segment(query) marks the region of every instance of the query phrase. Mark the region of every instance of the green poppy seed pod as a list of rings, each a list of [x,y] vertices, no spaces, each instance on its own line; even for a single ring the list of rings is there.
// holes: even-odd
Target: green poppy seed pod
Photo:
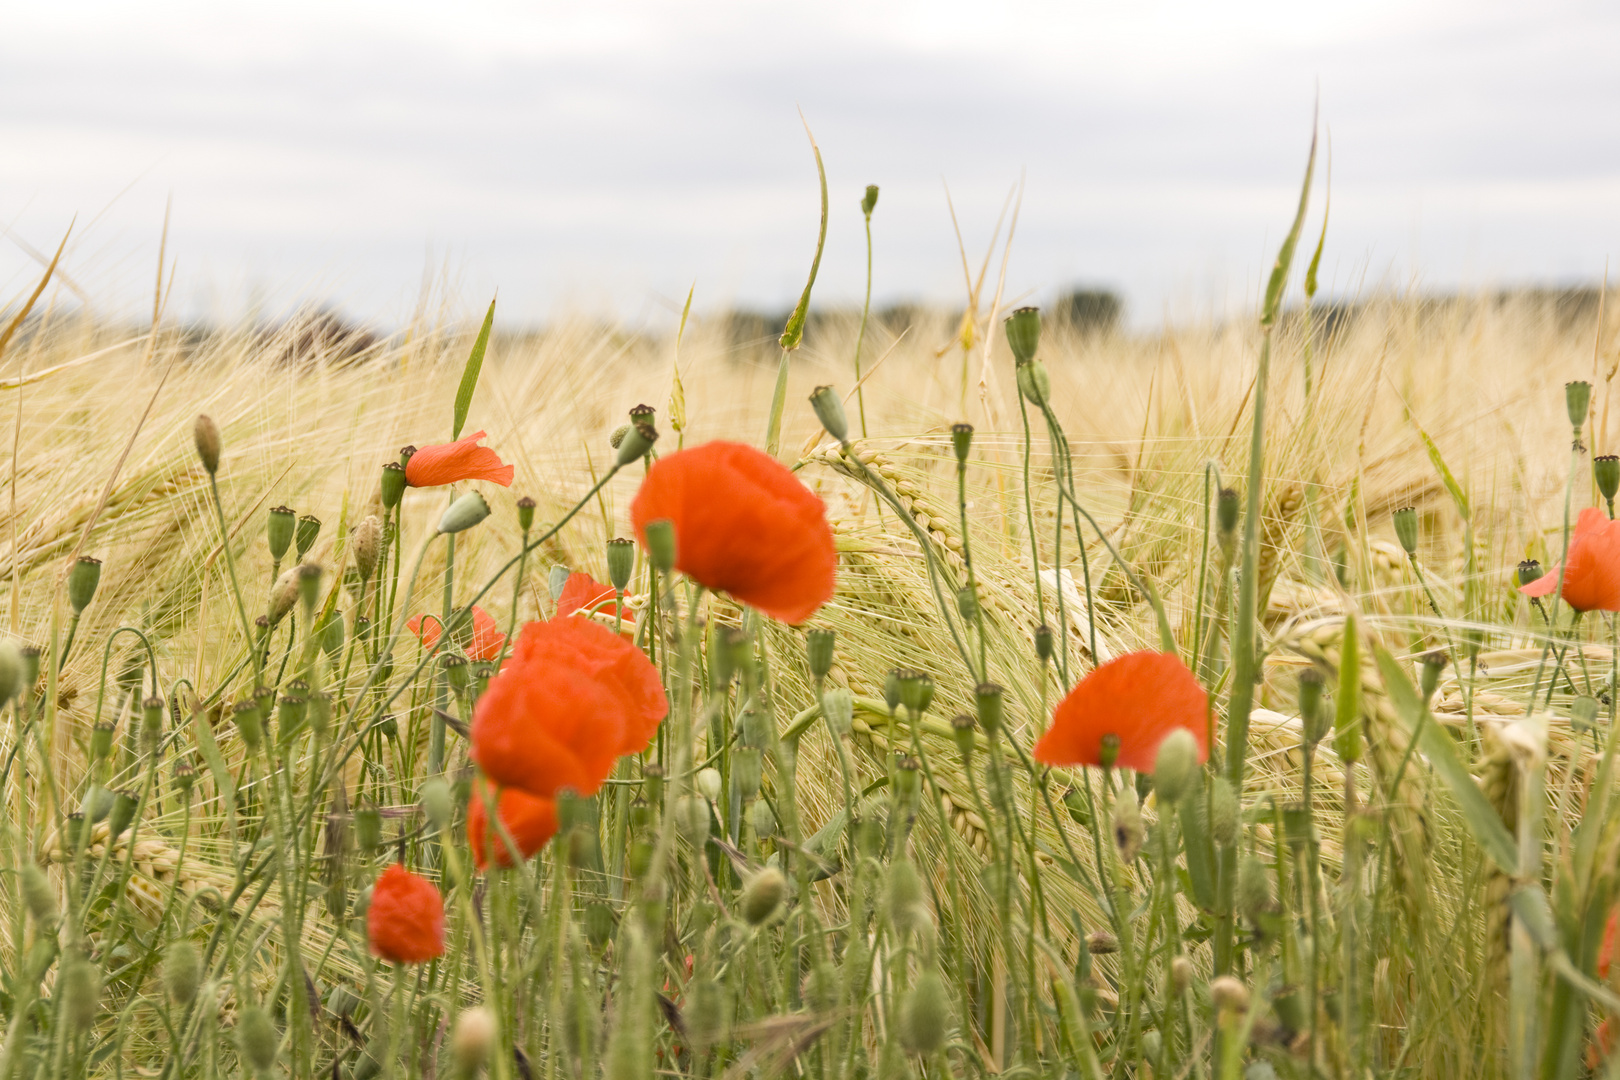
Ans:
[[[1418,542],[1418,520],[1415,508],[1405,507],[1393,512],[1393,521],[1397,538],[1404,552],[1410,557],[1416,555]]]
[[[677,556],[677,540],[673,522],[667,519],[658,519],[647,523],[643,530],[645,545],[654,568],[660,573],[669,574],[674,568]]]
[[[1177,803],[1189,790],[1194,772],[1198,767],[1198,751],[1196,739],[1190,730],[1178,727],[1162,740],[1157,751],[1153,780],[1158,799],[1167,806]]]
[[[1120,737],[1114,733],[1108,733],[1101,736],[1098,753],[1099,763],[1104,769],[1111,769],[1117,760],[1121,745]]]
[[[892,714],[897,710],[901,703],[901,682],[904,673],[902,669],[896,668],[890,670],[886,673],[883,687],[883,695],[887,709]]]
[[[1565,384],[1567,413],[1572,427],[1578,432],[1583,426],[1587,417],[1591,394],[1591,383],[1584,381],[1573,381]]]
[[[221,454],[221,438],[216,423],[206,414],[199,414],[194,422],[193,432],[195,447],[199,458],[205,469],[211,476],[217,473]]]
[[[847,419],[843,405],[833,387],[829,385],[822,385],[816,387],[809,398],[816,416],[828,434],[841,444],[846,443],[848,439],[848,428]]]
[[[1177,955],[1171,962],[1170,969],[1172,985],[1178,995],[1185,992],[1190,984],[1194,973],[1193,963],[1184,955]]]
[[[642,771],[643,787],[643,797],[651,804],[655,806],[661,805],[663,801],[664,791],[665,769],[655,761],[644,766]]]
[[[381,520],[374,515],[367,515],[355,528],[352,540],[352,549],[356,567],[362,582],[369,581],[379,562],[382,548],[383,528]]]
[[[1145,838],[1145,830],[1134,790],[1127,785],[1114,803],[1112,817],[1113,837],[1121,860],[1127,864],[1131,863],[1140,851]]]
[[[719,981],[707,976],[698,976],[689,983],[687,989],[688,1002],[682,1013],[693,1054],[698,1057],[727,1037],[727,995],[724,987]]]
[[[310,694],[307,699],[307,719],[312,730],[320,737],[325,737],[330,730],[332,711],[332,699],[330,693],[319,691]]]
[[[448,827],[452,819],[454,811],[453,797],[448,783],[442,777],[435,777],[428,780],[421,789],[421,804],[427,820],[436,828],[442,830]]]
[[[382,504],[388,511],[400,505],[407,484],[404,466],[396,462],[387,462],[382,467],[380,486],[380,495]]]
[[[1322,705],[1324,675],[1316,668],[1307,668],[1300,675],[1298,690],[1298,704],[1304,742],[1313,747],[1325,736],[1327,728],[1327,717]]]
[[[974,431],[972,424],[963,422],[952,425],[951,432],[953,450],[958,463],[965,466],[970,452]]]
[[[1045,624],[1041,624],[1034,630],[1034,642],[1037,656],[1043,663],[1050,660],[1055,650],[1054,634],[1051,628]]]
[[[639,422],[632,425],[624,435],[617,448],[616,462],[621,467],[630,465],[646,456],[658,439],[659,434],[652,424],[645,422]]]
[[[154,738],[162,733],[164,716],[166,711],[166,703],[162,697],[154,695],[146,698],[142,705],[142,724],[144,736],[149,739]]]
[[[526,534],[531,530],[534,522],[537,503],[532,497],[524,496],[518,500],[516,505],[520,530]]]
[[[869,219],[878,201],[879,193],[879,186],[870,184],[866,188],[860,206],[864,216]]]
[[[976,685],[975,698],[977,718],[979,724],[987,734],[994,736],[1001,728],[1004,706],[1004,689],[996,684],[987,682]]]
[[[260,686],[253,693],[253,700],[258,710],[261,721],[267,725],[272,716],[277,696],[275,690],[269,687]]]
[[[196,998],[202,975],[200,954],[194,943],[187,938],[173,941],[165,952],[162,973],[165,992],[172,1002],[181,1006],[189,1005]]]
[[[956,594],[956,604],[958,612],[962,619],[969,622],[976,620],[978,613],[978,605],[974,586],[970,584],[962,587]]]
[[[296,695],[283,695],[278,702],[277,726],[283,745],[301,730],[307,712],[307,699]]]
[[[456,695],[464,695],[471,685],[471,673],[469,664],[463,656],[453,653],[441,654],[439,663],[447,683]]]
[[[1211,980],[1209,987],[1211,1000],[1217,1010],[1224,1013],[1240,1013],[1249,1009],[1250,995],[1248,988],[1236,977],[1228,975],[1222,975]]]
[[[611,906],[604,901],[594,901],[586,905],[584,913],[584,921],[587,940],[593,948],[599,951],[605,947],[611,939],[617,924],[617,920]]]
[[[24,689],[24,666],[20,648],[12,640],[0,640],[0,709]]]
[[[45,872],[32,862],[24,862],[20,872],[22,893],[26,908],[34,920],[42,926],[55,924],[58,912],[56,894]]]
[[[259,1005],[251,1005],[242,1011],[237,1022],[236,1035],[242,1058],[258,1074],[268,1073],[274,1066],[277,1058],[279,1039],[273,1022],[267,1012]]]
[[[1240,498],[1235,490],[1228,488],[1221,488],[1217,497],[1217,527],[1222,538],[1229,540],[1235,535],[1240,509]]]
[[[897,797],[904,806],[913,806],[920,791],[920,764],[914,757],[902,756],[896,764],[895,783]]]
[[[1426,702],[1432,698],[1438,686],[1441,675],[1449,659],[1445,652],[1432,651],[1423,656],[1420,677],[1420,683],[1423,695]]]
[[[923,971],[911,989],[900,1011],[900,1034],[903,1045],[913,1053],[926,1057],[935,1053],[944,1046],[950,1022],[950,1006],[945,986],[937,970],[931,966]]]
[[[302,560],[317,539],[321,528],[321,522],[316,516],[306,514],[300,517],[297,522],[295,534],[295,557]]]
[[[698,770],[694,780],[694,786],[703,797],[711,802],[718,801],[722,790],[722,780],[720,772],[711,767]]]
[[[1238,798],[1231,784],[1224,777],[1216,776],[1212,782],[1210,796],[1210,824],[1211,836],[1216,844],[1223,847],[1235,843],[1238,836],[1240,810]]]
[[[250,750],[257,750],[263,741],[262,717],[258,706],[252,699],[236,702],[232,710],[233,720],[244,743]]]
[[[852,727],[854,704],[852,695],[846,688],[835,687],[822,694],[822,712],[829,729],[835,736],[840,737],[848,734]]]
[[[610,434],[610,447],[616,450],[620,448],[625,438],[632,429],[632,425],[627,423],[619,426]]]
[[[762,782],[762,768],[763,760],[761,750],[740,747],[733,753],[732,764],[732,778],[744,802],[754,798],[759,792]]]
[[[675,806],[676,822],[678,832],[693,848],[701,850],[706,844],[710,833],[711,823],[711,812],[707,802],[702,796],[689,795],[680,797]]]
[[[908,929],[920,918],[927,919],[924,884],[913,863],[909,858],[902,856],[890,864],[886,877],[884,899],[884,909],[886,917],[894,928],[901,931]]]
[[[356,843],[362,852],[373,852],[380,846],[382,839],[382,821],[380,812],[374,806],[365,806],[355,811],[354,820]]]
[[[271,588],[266,617],[266,627],[272,627],[278,624],[292,608],[299,598],[300,592],[299,567],[295,566],[283,572],[276,580]]]
[[[806,631],[806,649],[808,665],[812,677],[818,681],[824,679],[831,669],[834,657],[835,632],[824,628],[815,628]]]
[[[490,1010],[482,1006],[475,1006],[462,1010],[457,1016],[452,1030],[451,1041],[452,1058],[458,1075],[465,1078],[474,1076],[489,1057],[489,1052],[496,1034],[496,1018]]]
[[[782,905],[786,895],[787,883],[783,874],[775,867],[768,867],[754,874],[744,887],[741,905],[743,915],[748,924],[757,927],[769,921],[777,912]]]
[[[110,756],[113,746],[115,735],[115,725],[110,722],[102,722],[94,725],[91,732],[90,741],[90,755],[93,762],[99,763],[104,761]]]
[[[60,967],[55,992],[62,995],[64,1014],[69,1025],[75,1030],[84,1031],[92,1025],[98,1012],[101,989],[99,973],[94,965],[82,955],[71,954]]]
[[[1023,366],[1032,361],[1038,348],[1041,330],[1040,312],[1037,307],[1026,306],[1015,310],[1005,319],[1004,326],[1010,348],[1018,365]]]
[[[491,511],[489,504],[481,493],[473,491],[460,496],[445,510],[438,524],[438,532],[442,534],[455,534],[478,525],[490,515]]]
[[[99,822],[106,818],[113,805],[115,797],[113,792],[98,784],[92,784],[85,794],[81,803],[81,817],[93,823]]]
[[[912,669],[907,669],[900,675],[900,697],[910,719],[917,720],[922,718],[932,701],[935,691],[934,680],[927,673]]]
[[[188,795],[195,783],[196,777],[196,769],[189,762],[181,761],[176,764],[174,770],[174,778],[175,784],[184,795]]]
[[[406,469],[410,460],[414,457],[419,449],[413,445],[407,445],[400,450],[397,462],[401,469]]]
[[[1051,399],[1050,377],[1044,362],[1036,360],[1026,363],[1019,364],[1016,369],[1016,381],[1019,389],[1024,398],[1037,407],[1044,407]]]
[[[1266,864],[1256,856],[1246,855],[1240,860],[1236,894],[1238,909],[1253,923],[1258,923],[1261,917],[1270,911],[1272,903],[1272,892],[1270,876]]]
[[[776,819],[775,814],[768,802],[759,799],[749,808],[749,822],[759,840],[767,840],[775,834],[776,826]]]
[[[38,646],[30,645],[19,646],[18,652],[22,665],[22,683],[19,692],[25,693],[31,690],[37,683],[39,678],[41,659],[41,650]]]
[[[299,598],[307,614],[313,609],[319,597],[319,587],[323,569],[318,565],[306,563],[297,566]]]
[[[963,713],[954,717],[951,722],[953,740],[960,754],[966,759],[970,759],[976,747],[974,718],[970,714]]]
[[[113,793],[113,800],[108,814],[109,837],[116,838],[123,834],[134,820],[138,803],[137,794],[126,790],[120,790]]]
[[[1538,560],[1528,559],[1520,562],[1516,569],[1516,584],[1521,587],[1540,579],[1545,574]]]
[[[319,631],[319,640],[321,649],[331,661],[336,662],[341,656],[345,638],[345,630],[341,614],[334,611],[322,624]]]
[[[1613,501],[1620,490],[1620,456],[1612,455],[1594,457],[1593,464],[1594,479],[1600,492],[1606,500]]]
[[[99,583],[102,565],[101,560],[87,556],[80,556],[68,574],[67,589],[69,602],[76,617],[92,602]]]
[[[376,663],[377,672],[376,676],[377,684],[383,686],[387,685],[394,669],[394,660],[391,653],[385,653]],[[396,730],[392,725],[392,717],[385,716],[383,720],[389,727],[384,728],[385,734],[391,734]]]
[[[617,592],[625,592],[633,576],[635,553],[634,541],[624,538],[614,538],[607,542],[606,553],[609,581]]]
[[[297,521],[295,510],[285,506],[276,506],[269,511],[267,526],[267,542],[273,559],[280,561],[292,545]]]

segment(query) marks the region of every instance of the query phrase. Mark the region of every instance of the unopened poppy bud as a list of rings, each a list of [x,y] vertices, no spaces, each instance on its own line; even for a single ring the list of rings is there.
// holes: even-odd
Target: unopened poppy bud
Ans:
[[[695,787],[704,798],[712,802],[718,800],[722,789],[722,778],[718,770],[711,767],[698,770],[694,780]]]
[[[295,566],[283,572],[276,580],[271,589],[268,610],[266,615],[267,625],[273,627],[290,611],[299,598],[300,592],[299,567]]]
[[[278,1052],[278,1036],[273,1022],[267,1012],[260,1006],[252,1005],[243,1010],[238,1019],[236,1032],[238,1044],[243,1058],[256,1073],[267,1074],[275,1065]]]
[[[886,878],[884,899],[885,913],[892,926],[899,930],[908,929],[920,918],[927,918],[924,885],[911,859],[901,856],[890,864]]]
[[[886,672],[883,688],[883,695],[887,709],[891,714],[895,712],[901,703],[901,689],[902,670],[897,668]]]
[[[392,509],[400,505],[407,483],[404,466],[396,462],[388,462],[383,465],[380,483],[380,495],[382,504],[385,509]]]
[[[1117,760],[1121,746],[1120,737],[1115,733],[1108,733],[1101,736],[1098,753],[1099,763],[1103,769],[1111,769]]]
[[[1327,718],[1322,706],[1324,677],[1320,671],[1314,668],[1306,668],[1299,677],[1298,702],[1302,726],[1302,735],[1307,744],[1314,747],[1326,734]]]
[[[195,999],[201,980],[201,957],[194,943],[187,939],[180,939],[172,943],[165,952],[162,975],[165,990],[171,1001],[180,1006],[188,1005]]]
[[[174,766],[174,778],[175,784],[183,794],[189,794],[195,783],[196,775],[196,770],[189,762],[181,761]]]
[[[739,747],[733,754],[731,766],[732,779],[744,801],[753,799],[760,789],[762,781],[762,752],[757,749]]]
[[[1051,399],[1050,377],[1044,362],[1037,360],[1021,364],[1016,369],[1016,382],[1021,394],[1032,404],[1043,408]]]
[[[90,741],[90,754],[92,761],[99,763],[106,760],[110,756],[113,745],[115,732],[115,725],[110,722],[101,722],[94,725],[91,732]]]
[[[470,1077],[476,1074],[486,1061],[496,1033],[496,1022],[493,1012],[482,1006],[474,1006],[461,1011],[456,1018],[451,1037],[452,1055],[458,1074],[463,1077]]]
[[[534,521],[537,503],[532,497],[524,496],[518,500],[516,505],[520,530],[526,534],[532,529]]]
[[[427,820],[435,827],[442,830],[449,826],[454,812],[453,799],[449,784],[442,777],[433,777],[424,784],[421,790],[421,804]]]
[[[840,737],[848,734],[852,726],[854,705],[852,696],[846,688],[835,687],[822,694],[822,710],[829,729],[836,736]]]
[[[81,801],[81,816],[94,824],[106,818],[114,801],[114,795],[110,790],[98,784],[92,784]]]
[[[686,1026],[687,1037],[691,1041],[694,1054],[700,1056],[708,1049],[725,1038],[728,1029],[726,990],[720,982],[705,975],[698,975],[688,985],[688,1002],[682,1013]]]
[[[1606,500],[1612,503],[1620,489],[1620,456],[1612,455],[1602,455],[1593,459],[1594,480],[1600,492]]]
[[[912,669],[906,669],[900,673],[900,698],[907,711],[908,717],[914,721],[921,718],[931,703],[934,695],[934,682],[931,676],[926,673]]]
[[[1149,1063],[1157,1062],[1160,1056],[1163,1044],[1161,1034],[1155,1030],[1150,1030],[1143,1033],[1141,1039],[1142,1061]]]
[[[670,573],[675,565],[677,554],[677,540],[673,522],[667,519],[658,519],[647,523],[644,529],[644,540],[650,560],[657,571],[664,574]]]
[[[138,803],[136,794],[125,790],[120,790],[113,793],[113,800],[108,814],[109,834],[112,838],[117,838],[128,828],[134,819]]]
[[[633,541],[623,538],[615,538],[608,541],[606,547],[608,574],[610,582],[616,591],[625,592],[633,575],[635,552]]]
[[[1567,413],[1572,427],[1578,432],[1583,426],[1587,417],[1591,393],[1591,383],[1584,381],[1573,381],[1565,384]]]
[[[217,473],[221,455],[221,438],[216,423],[206,414],[200,414],[194,422],[193,432],[195,446],[198,456],[206,471],[211,475]]]
[[[1177,994],[1184,993],[1190,984],[1194,971],[1192,962],[1184,955],[1177,955],[1171,962],[1170,970],[1172,983]]]
[[[1256,922],[1271,909],[1272,897],[1270,877],[1265,863],[1255,855],[1245,855],[1240,862],[1236,891],[1238,908],[1252,922]]]
[[[1247,1010],[1250,1002],[1250,994],[1248,989],[1236,976],[1224,975],[1212,979],[1209,986],[1211,1001],[1219,1012],[1241,1013]]]
[[[1441,675],[1448,661],[1447,654],[1439,651],[1432,651],[1423,656],[1420,677],[1422,693],[1426,702],[1432,698],[1438,686]]]
[[[101,574],[101,560],[87,556],[80,556],[68,574],[67,589],[69,601],[75,616],[79,615],[91,602],[97,589]]]
[[[244,744],[251,750],[257,750],[263,739],[262,719],[258,705],[250,700],[242,700],[233,705],[233,719]]]
[[[870,184],[866,188],[860,206],[864,216],[869,219],[878,201],[879,193],[879,186]]]
[[[828,434],[841,444],[847,442],[848,436],[847,418],[842,403],[833,387],[829,385],[823,385],[815,388],[810,398],[813,409],[818,419]]]
[[[1217,497],[1217,527],[1222,538],[1228,540],[1234,536],[1238,521],[1240,506],[1239,494],[1234,490],[1229,488],[1221,488]]]
[[[332,701],[331,695],[323,691],[310,694],[307,699],[307,719],[312,730],[319,736],[324,737],[330,729]]]
[[[1540,579],[1545,574],[1538,560],[1528,559],[1520,562],[1516,569],[1517,584],[1522,587]]]
[[[305,563],[297,566],[299,598],[306,612],[312,610],[319,597],[319,587],[323,568],[314,564]]]
[[[949,1000],[942,980],[936,969],[931,966],[923,971],[909,992],[900,1012],[900,1033],[902,1044],[911,1052],[927,1057],[937,1052],[945,1043],[950,1020]]]
[[[26,908],[34,920],[44,927],[55,923],[58,911],[55,892],[44,871],[32,862],[24,862],[20,873],[22,894]]]
[[[1088,953],[1095,955],[1108,955],[1118,952],[1119,944],[1117,937],[1109,931],[1103,930],[1097,930],[1086,936],[1086,944]]]
[[[1034,642],[1037,656],[1043,663],[1051,659],[1054,652],[1054,635],[1052,629],[1045,624],[1041,624],[1034,630]]]
[[[1219,846],[1227,846],[1237,841],[1240,810],[1238,798],[1231,784],[1223,777],[1217,777],[1212,781],[1210,796],[1210,826],[1212,839]]]
[[[382,837],[382,822],[380,812],[373,806],[365,806],[355,811],[354,820],[356,843],[362,852],[371,852],[380,846]]]
[[[481,493],[473,491],[460,496],[444,512],[438,524],[438,532],[442,534],[454,534],[471,528],[479,524],[488,517],[491,512],[488,502]]]
[[[683,796],[675,805],[676,823],[678,832],[693,848],[701,850],[706,846],[711,826],[711,813],[707,802],[700,796]]]
[[[834,655],[835,632],[829,629],[821,628],[814,628],[806,631],[806,649],[808,665],[812,677],[817,680],[823,680],[831,669]]]
[[[1041,330],[1041,322],[1039,308],[1027,306],[1016,309],[1005,319],[1004,326],[1009,345],[1017,364],[1021,366],[1032,361],[1038,348]]]
[[[999,731],[1002,723],[1004,700],[1004,689],[997,684],[986,682],[977,685],[975,689],[975,700],[978,723],[986,733],[993,736]]]
[[[978,614],[978,605],[974,585],[964,585],[956,594],[956,604],[959,615],[966,621],[974,621]]]
[[[321,528],[321,522],[316,516],[306,514],[298,519],[295,534],[295,557],[302,560],[317,539]]]
[[[287,506],[276,506],[269,511],[267,525],[267,543],[273,559],[280,561],[292,545],[296,529],[297,519],[295,511]]]
[[[24,690],[24,667],[20,649],[15,643],[9,640],[0,640],[0,708]]]
[[[951,431],[953,450],[959,465],[965,465],[968,458],[974,433],[974,429],[971,424],[963,422],[952,425]]]
[[[751,926],[759,926],[770,920],[781,906],[786,895],[786,880],[781,871],[773,867],[767,867],[754,875],[744,887],[741,906],[744,918]]]
[[[1126,786],[1114,803],[1112,818],[1113,835],[1121,860],[1128,864],[1133,861],[1141,849],[1145,836],[1145,830],[1134,790]]]
[[[775,833],[776,823],[775,813],[766,800],[758,800],[749,808],[749,822],[755,834],[759,839],[764,840],[771,838]]]
[[[975,721],[971,715],[964,713],[954,717],[951,722],[953,739],[960,754],[965,758],[970,758],[976,746],[975,733]]]
[[[624,435],[617,448],[616,462],[620,466],[627,466],[645,457],[659,437],[659,433],[650,423],[640,422],[632,425]]]
[[[1166,806],[1176,804],[1189,789],[1194,773],[1198,766],[1198,750],[1196,740],[1191,731],[1178,727],[1162,740],[1157,751],[1153,776],[1154,788],[1161,803]]]
[[[58,975],[56,990],[62,997],[65,1019],[74,1030],[82,1031],[90,1027],[97,1015],[101,990],[99,974],[94,965],[82,955],[72,954],[64,961]]]
[[[362,582],[368,581],[377,567],[382,549],[383,529],[381,520],[374,515],[368,515],[356,527],[353,534],[352,547],[356,567]]]
[[[1404,552],[1409,556],[1416,556],[1418,541],[1418,522],[1416,510],[1412,507],[1403,507],[1393,512],[1393,523],[1397,538]]]

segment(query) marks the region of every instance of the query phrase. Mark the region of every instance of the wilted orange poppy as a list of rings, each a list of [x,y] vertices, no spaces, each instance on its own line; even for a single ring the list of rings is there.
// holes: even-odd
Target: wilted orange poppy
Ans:
[[[1587,508],[1581,512],[1569,543],[1567,568],[1564,572],[1562,597],[1572,608],[1583,612],[1593,610],[1620,611],[1620,521],[1611,521],[1598,508]],[[1551,595],[1558,586],[1560,566],[1555,564],[1545,575],[1519,589],[1525,596],[1540,597]]]
[[[505,643],[505,634],[499,631],[496,619],[476,604],[472,610],[472,623],[470,631],[464,629],[456,635],[471,660],[491,662],[498,658]],[[436,645],[441,635],[442,627],[440,617],[433,615],[419,615],[407,620],[406,627],[419,638],[424,648],[431,649]]]
[[[560,617],[582,611],[592,611],[604,613],[611,618],[616,614],[629,619],[630,613],[614,602],[616,593],[612,586],[599,583],[587,573],[575,572],[570,574],[557,600],[556,614]]]
[[[670,454],[651,466],[631,507],[632,521],[644,546],[648,522],[667,519],[674,525],[677,568],[706,587],[728,593],[741,602],[789,624],[804,622],[835,593],[836,553],[823,502],[778,461],[747,445],[719,440]]]
[[[425,878],[410,872],[401,864],[395,863],[382,872],[374,885],[367,914],[368,939],[373,953],[381,958],[398,963],[420,963],[442,955],[444,951],[444,914],[442,897],[438,888]]]
[[[636,647],[589,619],[563,618],[525,625],[506,664],[478,700],[471,729],[471,755],[491,781],[549,799],[565,788],[586,796],[596,792],[619,756],[644,750],[669,708],[657,670]]]
[[[436,487],[466,480],[484,480],[508,487],[513,483],[515,466],[504,464],[493,449],[477,446],[478,442],[487,437],[487,432],[480,430],[448,444],[429,445],[416,450],[405,465],[406,483],[413,487]]]
[[[513,788],[501,788],[496,805],[498,819],[525,860],[542,848],[556,834],[558,823],[554,800],[534,796]],[[466,829],[475,864],[481,872],[490,864],[489,851],[493,848],[493,863],[501,868],[513,865],[511,850],[505,837],[489,825],[485,803],[490,787],[482,777],[475,779],[467,809]]]
[[[1197,741],[1200,763],[1208,758],[1206,726],[1208,695],[1179,658],[1169,653],[1142,651],[1126,654],[1098,666],[1076,685],[1055,709],[1051,725],[1034,746],[1034,758],[1053,766],[1104,765],[1103,740],[1110,735],[1118,738],[1118,752],[1113,765],[1151,774],[1161,741],[1176,728],[1187,728]]]

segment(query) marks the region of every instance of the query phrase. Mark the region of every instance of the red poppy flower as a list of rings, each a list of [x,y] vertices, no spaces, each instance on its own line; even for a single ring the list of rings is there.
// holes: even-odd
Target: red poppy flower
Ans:
[[[1581,612],[1593,610],[1620,611],[1620,521],[1611,521],[1598,508],[1587,508],[1581,512],[1569,543],[1567,568],[1564,572],[1562,597],[1572,607]],[[1549,596],[1558,586],[1560,566],[1556,563],[1544,576],[1520,588],[1519,592],[1531,597]]]
[[[409,872],[402,864],[395,863],[382,872],[374,886],[367,914],[368,939],[373,953],[381,958],[398,963],[422,963],[444,953],[444,916],[442,895],[428,879]]]
[[[498,659],[506,640],[504,633],[500,632],[493,616],[475,605],[472,610],[472,624],[470,633],[464,628],[457,636],[459,643],[463,644],[470,660],[491,662]],[[406,627],[418,637],[424,648],[432,649],[440,638],[442,627],[440,618],[435,615],[419,615],[407,620]]]
[[[1174,654],[1142,651],[1122,655],[1094,669],[1056,706],[1051,725],[1034,746],[1034,758],[1052,766],[1102,765],[1102,739],[1111,734],[1119,739],[1119,748],[1114,764],[1141,772],[1152,772],[1160,742],[1177,727],[1189,729],[1198,744],[1200,762],[1207,759],[1206,717],[1209,697],[1186,666]]]
[[[704,586],[729,593],[736,599],[786,623],[803,623],[834,594],[837,555],[822,501],[776,460],[750,446],[719,440],[670,454],[651,466],[631,507],[633,523],[644,546],[647,523],[667,518],[674,526],[677,568]]]
[[[536,797],[514,788],[501,788],[496,805],[498,819],[525,860],[542,848],[557,831],[558,823],[554,799]],[[489,825],[485,802],[489,786],[482,777],[475,779],[468,805],[466,829],[475,864],[481,872],[489,865],[489,847],[493,846],[495,866],[506,867],[513,865],[512,854],[505,837]]]
[[[599,583],[587,573],[575,572],[570,574],[558,599],[556,613],[560,617],[583,611],[594,611],[604,613],[611,618],[617,613],[628,620],[630,613],[614,602],[616,593],[612,586]]]
[[[488,435],[480,430],[451,443],[425,446],[417,450],[408,460],[405,467],[407,485],[414,487],[436,487],[466,480],[487,480],[509,488],[515,476],[515,466],[504,464],[493,449],[476,445]]]
[[[563,618],[527,624],[519,636],[513,654],[477,703],[471,728],[471,756],[493,782],[549,799],[565,788],[585,796],[596,792],[619,756],[643,751],[669,709],[658,672],[642,652],[608,629],[588,619]]]

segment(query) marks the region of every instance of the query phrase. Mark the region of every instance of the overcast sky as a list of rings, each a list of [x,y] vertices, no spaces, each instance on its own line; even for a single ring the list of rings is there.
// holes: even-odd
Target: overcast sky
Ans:
[[[36,249],[50,249],[75,213],[80,224],[64,268],[100,309],[127,314],[147,302],[166,199],[174,199],[169,250],[180,260],[174,299],[185,313],[225,317],[313,298],[385,324],[410,311],[428,269],[469,309],[499,287],[503,317],[516,324],[583,307],[659,324],[695,280],[698,306],[787,307],[797,296],[814,247],[818,192],[800,108],[825,155],[833,211],[816,299],[858,303],[865,270],[859,199],[867,182],[882,185],[873,225],[877,299],[959,301],[965,290],[946,200],[947,186],[976,264],[1006,195],[1022,175],[1026,186],[1008,273],[1008,294],[1041,301],[1076,283],[1120,289],[1137,325],[1228,312],[1251,302],[1293,208],[1317,89],[1332,145],[1332,212],[1323,278],[1336,293],[1383,285],[1441,288],[1600,279],[1620,228],[1620,4],[1558,0],[1371,0],[1361,3],[1141,0],[1129,3],[617,2],[583,4],[283,2],[54,2],[9,5],[0,42],[0,226]],[[37,268],[14,239],[0,233],[0,306],[11,302]]]

